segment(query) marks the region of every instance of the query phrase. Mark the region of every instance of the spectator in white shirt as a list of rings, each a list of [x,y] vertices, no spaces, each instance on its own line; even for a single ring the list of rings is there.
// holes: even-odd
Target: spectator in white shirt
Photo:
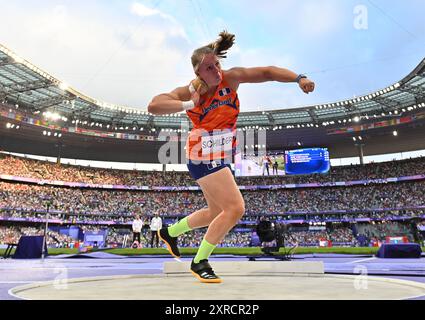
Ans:
[[[153,218],[152,217],[150,225],[151,233],[151,247],[153,248],[154,237],[155,239],[156,237],[156,246],[158,249],[159,245],[159,240],[157,232],[162,228],[162,220],[160,216],[159,218],[159,212],[155,212],[155,214]]]

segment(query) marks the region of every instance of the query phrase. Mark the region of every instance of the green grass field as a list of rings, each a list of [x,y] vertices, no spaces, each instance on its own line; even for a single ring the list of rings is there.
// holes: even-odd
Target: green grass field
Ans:
[[[292,253],[297,254],[327,253],[343,254],[376,254],[378,248],[361,247],[353,248],[333,247],[335,248],[298,248]],[[113,254],[129,256],[140,255],[165,255],[169,252],[165,249],[149,248],[135,249],[128,248],[124,249],[111,249],[103,250],[101,251]],[[244,255],[258,255],[263,253],[259,247],[251,247],[249,248],[218,248],[214,250],[214,254]],[[79,249],[49,249],[48,251],[49,255],[70,254],[77,254]],[[180,251],[182,255],[192,255],[196,254],[197,248],[181,248]],[[3,256],[5,249],[0,249],[0,256]],[[283,255],[284,251],[281,247],[279,253]],[[424,252],[425,248],[423,248]]]
[[[297,254],[327,253],[342,254],[357,254],[372,255],[377,253],[378,248],[362,247],[344,247],[322,248],[311,248],[299,247],[292,253]],[[149,248],[135,249],[125,248],[127,249],[111,249],[103,250],[101,251],[113,254],[129,256],[140,255],[165,255],[169,252],[165,249]],[[248,255],[259,255],[263,253],[259,247],[251,247],[247,248],[216,248],[213,254]],[[49,255],[70,254],[77,254],[79,249],[49,249],[48,251]],[[181,248],[180,251],[182,255],[192,255],[196,254],[197,248]],[[0,256],[3,256],[5,249],[0,249]],[[284,252],[282,248],[281,248],[279,253],[283,254]],[[421,249],[425,252],[425,246]]]

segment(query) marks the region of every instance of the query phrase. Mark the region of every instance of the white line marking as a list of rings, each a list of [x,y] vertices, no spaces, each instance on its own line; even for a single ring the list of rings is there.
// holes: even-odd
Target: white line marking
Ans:
[[[377,258],[375,257],[371,257],[373,258],[369,258],[360,260],[353,261],[351,262],[347,262],[344,264],[350,264],[362,262],[370,260],[373,260]]]
[[[39,281],[0,281],[0,284],[24,284],[35,283]]]
[[[20,300],[29,300],[31,299],[24,298],[16,295],[11,291],[15,288],[10,288],[12,289],[8,290],[8,294],[13,297]]]

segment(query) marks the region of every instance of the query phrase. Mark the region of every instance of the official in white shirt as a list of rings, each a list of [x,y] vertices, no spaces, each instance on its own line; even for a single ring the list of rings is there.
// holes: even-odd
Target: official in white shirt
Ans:
[[[140,245],[140,237],[143,226],[143,220],[141,220],[139,215],[137,215],[136,214],[135,219],[132,224],[133,238],[133,243],[137,240]]]
[[[162,228],[162,220],[160,216],[159,218],[159,213],[157,212],[155,212],[155,214],[150,223],[151,237],[151,248],[153,248],[154,237],[155,239],[156,237],[156,246],[158,249],[159,245],[159,240],[157,232],[159,230]]]

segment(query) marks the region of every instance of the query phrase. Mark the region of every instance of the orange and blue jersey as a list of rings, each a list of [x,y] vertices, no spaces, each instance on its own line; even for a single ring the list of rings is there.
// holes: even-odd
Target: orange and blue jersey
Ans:
[[[225,80],[224,75],[222,80],[213,96],[202,95],[198,104],[192,109],[186,111],[193,124],[193,128],[190,133],[186,143],[186,158],[192,160],[212,160],[228,158],[235,154],[236,146],[236,125],[240,107],[237,92],[231,88]]]

